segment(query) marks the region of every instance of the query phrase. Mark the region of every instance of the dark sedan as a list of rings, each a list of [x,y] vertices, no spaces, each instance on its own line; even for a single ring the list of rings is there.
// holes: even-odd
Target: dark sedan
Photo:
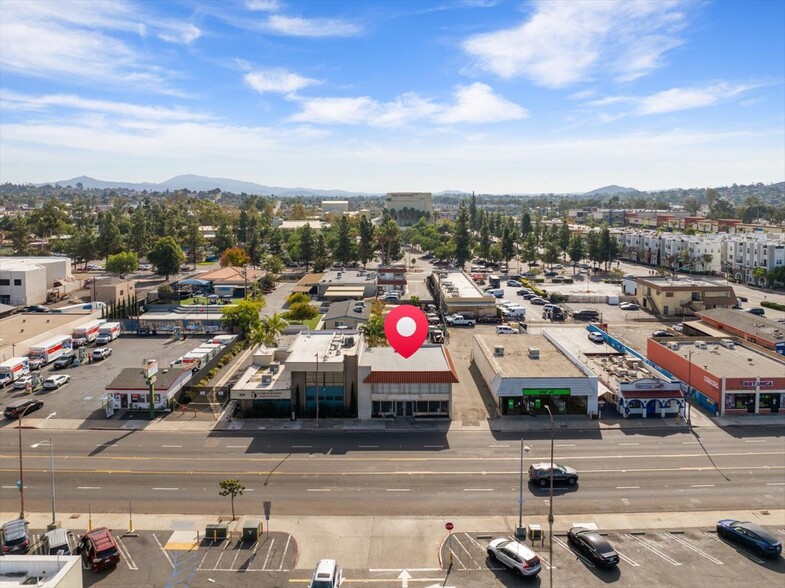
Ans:
[[[599,566],[606,567],[610,567],[618,565],[619,561],[619,556],[605,537],[596,531],[580,527],[572,527],[568,533],[568,542],[578,551],[585,556],[593,563]]]
[[[537,463],[531,465],[529,469],[529,477],[531,482],[543,487],[550,485],[551,468],[549,463]],[[573,468],[558,464],[554,464],[553,471],[553,476],[554,484],[565,483],[571,486],[575,485],[578,479],[577,471]]]
[[[718,536],[722,538],[739,544],[762,556],[776,558],[782,553],[782,543],[770,532],[758,525],[750,522],[739,521],[734,519],[726,519],[718,521],[716,528]]]
[[[73,365],[74,365],[77,359],[75,354],[70,354],[62,356],[55,361],[53,365],[53,369],[64,369]]]

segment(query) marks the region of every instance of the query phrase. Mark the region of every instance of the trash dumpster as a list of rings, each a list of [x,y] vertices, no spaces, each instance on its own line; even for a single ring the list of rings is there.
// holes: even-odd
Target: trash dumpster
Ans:
[[[219,541],[227,538],[228,530],[228,525],[224,523],[219,523],[217,524],[210,524],[206,525],[205,532],[205,539],[215,541]]]
[[[260,521],[254,519],[250,519],[245,522],[243,526],[242,533],[242,541],[249,541],[253,542],[257,541],[262,532],[262,525]]]

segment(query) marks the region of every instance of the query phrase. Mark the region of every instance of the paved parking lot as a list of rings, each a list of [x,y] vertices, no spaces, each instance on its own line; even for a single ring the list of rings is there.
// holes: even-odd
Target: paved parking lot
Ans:
[[[101,406],[101,399],[105,394],[105,388],[124,368],[142,366],[143,358],[157,358],[162,369],[172,361],[207,340],[207,336],[189,338],[169,343],[169,338],[157,337],[122,336],[108,345],[112,350],[112,355],[105,360],[60,370],[54,370],[50,364],[41,370],[41,376],[45,378],[55,373],[63,373],[69,375],[71,379],[69,383],[56,390],[40,390],[33,395],[43,400],[45,404],[41,410],[34,414],[34,418],[77,419],[106,419],[105,414]],[[0,411],[9,404],[26,396],[26,392],[7,387],[0,392]],[[86,350],[91,353],[95,346],[89,345]],[[13,422],[4,419],[0,426]]]
[[[600,586],[610,583],[625,587],[654,586],[690,586],[694,588],[737,585],[780,586],[785,572],[785,558],[766,560],[719,538],[714,530],[691,529],[687,531],[610,532],[606,536],[619,554],[621,561],[616,569],[599,568],[572,549],[565,534],[553,536],[553,562],[548,559],[548,541],[536,542],[533,548],[542,560],[541,582],[545,584],[551,563],[553,563],[554,584],[562,586]],[[446,571],[449,566],[452,553],[452,566],[449,583],[461,586],[481,586],[484,578],[485,585],[490,585],[490,575],[498,577],[504,585],[531,585],[531,581],[521,580],[516,584],[511,573],[500,564],[489,559],[486,553],[487,543],[495,537],[515,538],[504,534],[453,533],[451,540],[445,542],[442,548],[442,561]],[[785,529],[769,528],[778,536],[785,538]]]

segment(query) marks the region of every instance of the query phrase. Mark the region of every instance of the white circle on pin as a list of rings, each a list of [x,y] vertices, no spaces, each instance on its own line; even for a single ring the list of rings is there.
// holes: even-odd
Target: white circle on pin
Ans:
[[[414,320],[410,317],[403,317],[396,323],[396,329],[397,333],[403,337],[410,337],[415,333],[416,329],[416,324]]]

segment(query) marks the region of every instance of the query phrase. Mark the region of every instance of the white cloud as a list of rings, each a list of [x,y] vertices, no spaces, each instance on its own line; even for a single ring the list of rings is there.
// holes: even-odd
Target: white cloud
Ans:
[[[722,83],[703,88],[675,88],[657,93],[641,99],[638,111],[641,114],[659,114],[663,113],[709,106],[719,102],[731,99],[753,88],[753,86],[745,85],[738,85],[734,86],[726,83]]]
[[[202,32],[199,28],[189,23],[171,23],[163,28],[158,36],[162,39],[168,42],[189,45],[201,36]]]
[[[292,17],[281,15],[271,15],[263,26],[270,31],[283,35],[309,37],[343,37],[356,36],[362,32],[362,28],[358,24],[339,19],[310,19],[298,17]]]
[[[478,82],[468,86],[462,86],[457,89],[456,94],[457,103],[443,111],[436,119],[440,122],[448,124],[459,123],[487,123],[521,119],[528,117],[527,111],[518,105],[494,94],[492,88],[487,85]]]
[[[660,66],[663,54],[682,43],[676,34],[684,27],[684,16],[679,10],[680,3],[673,0],[656,0],[629,2],[625,0],[548,1],[539,0],[530,18],[517,27],[476,35],[467,39],[463,44],[464,50],[476,59],[478,67],[505,78],[526,77],[545,87],[560,87],[591,78],[599,72],[607,70],[620,80],[629,80],[646,74]]]
[[[245,5],[248,10],[254,11],[277,12],[281,7],[281,3],[277,0],[246,0]]]
[[[344,98],[298,98],[302,110],[291,118],[295,121],[316,124],[363,124],[375,127],[396,127],[424,120],[440,124],[475,123],[487,123],[521,119],[527,117],[527,111],[516,104],[496,95],[490,87],[481,83],[476,83],[469,86],[458,86],[455,91],[455,99],[453,103],[438,103],[412,92],[403,94],[390,102],[383,103],[367,96]]]
[[[318,80],[304,77],[297,74],[280,68],[251,72],[244,76],[245,82],[252,88],[260,93],[265,93],[269,92],[287,94],[298,91],[304,88],[312,85],[322,83]]]

